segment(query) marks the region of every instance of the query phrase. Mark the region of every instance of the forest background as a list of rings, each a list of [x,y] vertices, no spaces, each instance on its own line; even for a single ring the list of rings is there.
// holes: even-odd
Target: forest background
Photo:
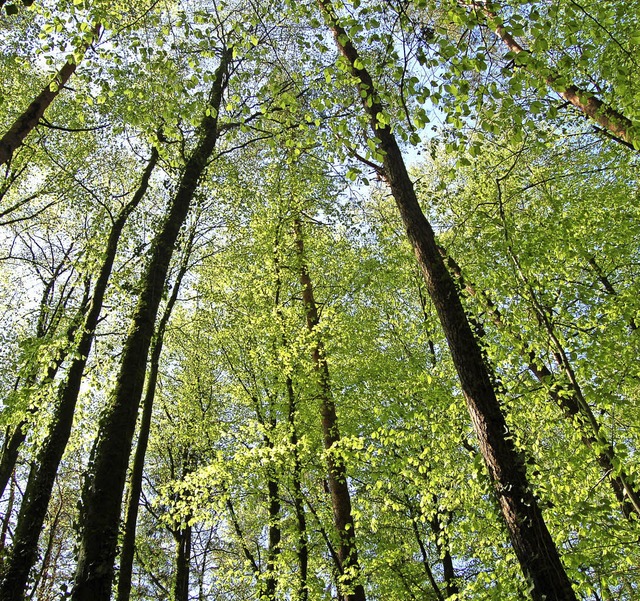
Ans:
[[[282,2],[200,0],[129,2],[0,0],[0,426],[0,600],[297,600],[630,600],[640,597],[639,349],[640,287],[638,164],[640,145],[640,2],[389,0]]]

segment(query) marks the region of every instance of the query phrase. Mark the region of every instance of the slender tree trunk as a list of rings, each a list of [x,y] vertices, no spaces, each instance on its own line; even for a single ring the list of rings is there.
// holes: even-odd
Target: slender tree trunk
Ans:
[[[537,65],[533,57],[525,63],[525,68],[543,77],[549,87],[562,97],[566,101],[600,126],[615,140],[640,151],[640,139],[638,126],[618,111],[600,99],[593,93],[582,89],[578,86],[567,83],[567,80],[558,73],[545,67]],[[514,55],[529,55],[528,51],[520,45],[502,24],[502,20],[486,5],[472,3],[473,8],[480,11],[485,16],[490,27]]]
[[[544,385],[551,399],[557,404],[564,414],[579,430],[582,441],[588,448],[595,451],[597,460],[604,474],[608,478],[615,496],[620,504],[625,517],[630,518],[635,514],[640,519],[640,495],[633,484],[622,463],[618,460],[614,449],[608,441],[601,436],[602,428],[582,394],[580,387],[563,385],[556,382],[556,376],[518,334],[511,334],[521,347],[528,369],[539,382]],[[505,325],[500,312],[485,292],[478,292],[473,284],[465,279],[460,266],[441,248],[441,253],[445,259],[449,268],[458,280],[462,288],[471,296],[479,298],[483,303],[489,317],[496,327],[505,331]],[[614,470],[614,462],[619,466]]]
[[[298,561],[299,571],[298,589],[296,597],[297,601],[308,601],[308,545],[306,519],[304,508],[304,499],[302,491],[302,475],[298,444],[298,438],[296,424],[297,405],[293,382],[290,372],[286,370],[285,385],[288,403],[288,423],[290,434],[289,441],[291,445],[293,457],[292,484],[294,509],[296,517],[297,535],[296,553]],[[282,345],[284,349],[289,347],[285,331],[285,321],[280,302],[281,282],[281,274],[278,237],[276,236],[274,252],[274,265],[276,277],[276,291],[275,300],[276,310],[282,329]]]
[[[298,601],[308,601],[308,556],[309,556],[306,521],[304,508],[301,478],[301,467],[299,455],[297,430],[295,422],[296,408],[296,402],[292,379],[288,374],[286,381],[286,385],[289,408],[288,418],[290,429],[290,441],[293,451],[293,459],[294,463],[292,477],[293,497],[298,537],[296,550],[300,572],[297,596]]]
[[[0,165],[8,163],[16,149],[19,148],[25,138],[38,124],[47,109],[66,84],[77,68],[77,62],[66,62],[51,81],[44,88],[21,115],[15,121],[11,127],[0,140]],[[100,26],[95,27],[91,39],[82,49],[82,54],[84,54],[94,39],[100,35]]]
[[[188,269],[189,261],[195,235],[195,226],[188,239],[183,259],[174,284],[171,294],[157,328],[151,354],[151,360],[147,380],[138,439],[131,472],[128,497],[126,503],[124,529],[120,558],[120,565],[117,592],[117,601],[129,601],[132,583],[132,575],[139,504],[141,493],[145,458],[148,444],[160,362],[166,328],[177,300],[182,281]]]
[[[418,526],[415,520],[411,518],[412,529],[420,550],[422,559],[422,563],[425,573],[438,600],[439,601],[446,601],[436,581],[430,566],[428,554],[421,537]]]
[[[7,430],[0,458],[0,499],[4,494],[5,488],[15,468],[19,455],[20,448],[26,439],[31,421],[23,418],[14,428]],[[66,334],[67,343],[48,367],[46,376],[40,385],[44,385],[53,382],[60,367],[66,358],[74,339],[80,323],[87,310],[89,302],[89,286],[88,283],[77,315],[67,329]],[[37,376],[35,372],[27,377],[26,387],[36,385]],[[42,325],[38,328],[38,337],[45,337],[47,328]],[[28,408],[28,414],[34,415],[38,411],[34,405]],[[47,312],[41,306],[41,322],[43,314]],[[44,297],[42,303],[46,304]]]
[[[5,548],[7,536],[9,532],[11,519],[15,500],[15,489],[16,487],[15,476],[13,473],[10,478],[9,497],[6,503],[5,510],[5,514],[2,520],[2,525],[0,535],[0,550]]]
[[[65,382],[60,386],[57,404],[47,438],[38,452],[36,462],[30,474],[19,514],[12,551],[3,569],[0,587],[0,597],[5,601],[23,599],[29,573],[37,558],[39,537],[46,514],[58,468],[70,435],[77,401],[87,360],[90,352],[117,250],[118,242],[127,219],[145,194],[150,177],[158,158],[158,151],[154,148],[138,189],[131,200],[119,214],[110,231],[104,258],[78,346],[76,356],[71,365]]]
[[[204,118],[199,128],[200,139],[187,163],[178,189],[162,227],[153,244],[150,261],[142,285],[142,289],[123,351],[122,363],[116,385],[99,425],[99,433],[93,448],[90,466],[85,479],[80,517],[81,530],[78,561],[72,596],[73,601],[109,601],[114,572],[122,499],[131,448],[144,382],[145,371],[149,348],[170,262],[179,231],[188,213],[192,200],[218,138],[217,117],[226,83],[228,65],[231,59],[231,51],[225,50],[215,76],[209,100],[211,110]]]
[[[343,460],[334,453],[335,447],[340,442],[340,435],[335,403],[332,398],[330,378],[322,340],[317,337],[312,350],[313,366],[318,378],[319,392],[321,404],[323,439],[326,452],[330,493],[335,527],[339,537],[338,554],[340,569],[347,592],[340,595],[344,601],[365,601],[364,587],[358,581],[360,569],[356,544],[350,493],[348,488],[346,469]],[[308,330],[317,336],[316,329],[319,323],[319,317],[312,284],[306,264],[301,222],[297,218],[294,225],[295,239],[300,271],[300,280]]]
[[[281,534],[280,521],[280,502],[279,487],[274,468],[269,475],[267,485],[268,491],[268,501],[269,505],[268,509],[269,519],[268,545],[265,590],[265,595],[262,597],[267,601],[275,601],[278,578],[276,568],[276,564],[280,551]],[[269,448],[273,449],[273,442],[269,439]]]
[[[442,563],[446,594],[448,598],[459,593],[459,589],[456,583],[455,569],[449,548],[449,544],[439,515],[437,514],[430,520],[430,525],[435,537],[437,549]]]
[[[364,108],[384,159],[384,176],[389,184],[424,277],[427,289],[441,322],[453,359],[480,447],[502,511],[512,544],[525,576],[531,582],[531,594],[536,601],[576,601],[576,597],[544,520],[537,501],[530,488],[523,459],[515,448],[480,350],[461,303],[455,284],[438,251],[433,230],[423,213],[419,204],[399,147],[390,127],[381,125],[377,115],[385,113],[370,75],[361,65],[358,53],[344,29],[340,26],[332,5],[327,0],[317,0],[334,34],[337,46],[351,67],[352,74],[358,79]]]
[[[176,542],[176,571],[174,591],[174,601],[189,601],[189,580],[191,555],[192,527],[187,525],[183,528],[179,528],[174,534]]]

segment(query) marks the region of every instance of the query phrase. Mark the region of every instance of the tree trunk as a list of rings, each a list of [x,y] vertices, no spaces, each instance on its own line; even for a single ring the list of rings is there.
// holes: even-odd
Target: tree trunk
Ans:
[[[318,378],[319,394],[321,405],[323,439],[326,452],[330,493],[335,527],[339,537],[338,554],[339,566],[346,592],[340,593],[343,601],[365,601],[365,592],[362,584],[358,583],[360,569],[359,565],[351,506],[351,499],[347,481],[346,467],[341,458],[334,454],[335,446],[341,441],[335,404],[332,398],[330,378],[322,340],[317,337],[312,350],[312,357],[314,368]],[[319,322],[319,317],[312,284],[305,261],[301,221],[297,218],[294,225],[295,238],[300,272],[300,282],[303,288],[302,294],[308,330],[314,335]]]
[[[189,580],[191,552],[192,527],[188,524],[183,528],[179,528],[174,534],[176,542],[176,571],[174,591],[174,601],[189,601]]]
[[[268,545],[265,590],[265,595],[262,597],[267,601],[275,601],[277,584],[278,580],[276,568],[277,559],[280,553],[281,530],[280,527],[280,505],[279,486],[275,473],[270,473],[268,480],[268,499],[269,505],[268,509],[269,519]],[[268,446],[272,449],[273,443],[270,439]]]
[[[66,62],[54,77],[16,120],[11,127],[0,140],[0,165],[8,163],[11,159],[15,150],[19,148],[25,138],[38,124],[44,113],[74,73],[77,67],[77,63],[71,62]],[[91,39],[82,49],[82,54],[84,54],[94,39],[98,37],[101,29],[99,25],[94,29]]]
[[[290,429],[290,441],[293,451],[293,456],[294,463],[292,477],[293,497],[298,537],[296,550],[300,572],[297,596],[297,601],[307,601],[308,597],[308,543],[306,529],[306,517],[304,509],[301,479],[301,468],[299,456],[297,431],[295,423],[296,403],[291,376],[287,376],[286,381],[287,394],[289,403],[289,412],[288,417]]]
[[[231,51],[225,50],[215,76],[209,100],[211,111],[204,117],[199,129],[200,139],[186,165],[180,184],[161,229],[154,241],[149,262],[132,322],[124,347],[121,366],[115,388],[100,422],[98,435],[93,448],[90,464],[84,483],[80,519],[80,537],[78,562],[72,596],[73,601],[109,601],[114,572],[122,499],[131,448],[144,382],[145,371],[149,348],[170,262],[179,231],[186,217],[196,190],[218,138],[217,118],[227,77],[227,68],[231,58]]]
[[[564,83],[565,79],[558,73],[545,67],[544,70],[531,59],[525,63],[525,67],[536,74],[541,75],[547,84],[551,88],[565,100],[603,128],[612,138],[635,150],[640,150],[640,138],[637,133],[638,129],[629,119],[593,94],[575,85],[568,85]],[[529,54],[504,27],[500,18],[491,10],[484,5],[473,3],[472,6],[484,14],[490,27],[514,55]]]
[[[530,581],[532,597],[537,601],[576,601],[576,597],[527,479],[525,464],[514,445],[491,382],[490,376],[462,305],[455,284],[438,251],[433,230],[422,211],[397,142],[389,126],[382,126],[377,117],[384,114],[384,108],[376,94],[374,84],[367,70],[359,67],[362,63],[346,32],[339,24],[332,5],[327,0],[317,0],[334,34],[337,46],[350,65],[352,73],[358,80],[364,108],[374,134],[379,141],[378,148],[383,155],[384,176],[389,184],[424,277],[427,289],[438,315],[451,352],[476,435],[505,520],[512,544],[526,578]]]
[[[151,353],[151,359],[143,404],[143,408],[137,444],[130,476],[129,492],[126,504],[124,530],[120,558],[120,565],[117,592],[117,601],[129,601],[132,583],[132,575],[139,504],[142,488],[142,483],[145,459],[149,439],[152,415],[159,369],[159,363],[162,352],[165,331],[177,299],[182,281],[187,271],[195,233],[195,226],[187,243],[182,263],[178,272],[172,291],[157,329]]]
[[[294,510],[296,517],[297,535],[296,552],[299,569],[299,575],[298,588],[295,599],[299,601],[308,601],[308,545],[306,521],[301,480],[302,476],[298,444],[298,438],[296,424],[297,405],[293,382],[290,372],[286,369],[285,385],[288,403],[288,422],[290,434],[289,440],[292,449],[293,459],[292,481]],[[282,328],[282,345],[284,349],[289,347],[285,331],[285,322],[280,302],[281,282],[281,273],[279,253],[279,242],[276,236],[274,252],[274,265],[276,277],[276,293],[275,297],[276,312]]]
[[[23,599],[29,573],[37,558],[39,537],[46,514],[58,468],[70,435],[77,401],[87,360],[90,352],[117,250],[118,242],[127,219],[145,194],[150,177],[158,158],[158,151],[154,148],[140,184],[132,199],[119,214],[110,231],[105,254],[77,349],[76,357],[71,364],[65,383],[59,389],[58,400],[47,438],[40,449],[28,481],[18,518],[12,551],[4,567],[0,587],[0,598],[6,601]]]
[[[12,429],[8,429],[5,438],[0,459],[0,499],[4,494],[5,488],[15,468],[19,455],[20,448],[26,439],[30,423],[29,419],[23,419]],[[49,366],[44,380],[40,382],[40,386],[53,382],[60,367],[66,358],[74,339],[80,323],[87,310],[89,302],[89,286],[87,285],[78,313],[67,329],[66,334],[68,345],[64,346]],[[46,336],[46,328],[43,324],[43,315],[47,313],[45,294],[41,303],[38,333],[39,338]],[[36,384],[37,376],[35,372],[28,375],[24,386],[29,387]],[[32,416],[38,411],[34,406],[30,406],[27,410]]]
[[[582,441],[589,449],[596,449],[596,458],[603,472],[604,476],[608,478],[615,496],[621,506],[623,514],[629,519],[635,514],[640,519],[640,495],[623,466],[622,462],[617,459],[615,450],[606,438],[600,434],[603,430],[585,399],[579,386],[575,385],[568,386],[557,383],[555,375],[519,335],[514,334],[515,341],[522,347],[522,353],[529,370],[538,381],[545,386],[550,397],[559,407],[565,416],[579,429]],[[450,270],[459,281],[462,288],[471,296],[479,298],[484,304],[489,317],[496,327],[504,331],[505,325],[500,312],[485,292],[478,292],[473,284],[464,278],[461,268],[455,260],[447,255],[444,249],[439,248]],[[560,369],[565,368],[560,360]],[[614,462],[619,466],[614,470]]]

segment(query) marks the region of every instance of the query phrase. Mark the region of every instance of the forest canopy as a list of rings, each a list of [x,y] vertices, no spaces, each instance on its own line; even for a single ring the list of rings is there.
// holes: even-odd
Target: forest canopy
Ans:
[[[640,1],[320,0],[273,4],[259,0],[62,0],[0,0],[0,600],[151,601],[499,601],[632,601],[640,597],[640,196]]]

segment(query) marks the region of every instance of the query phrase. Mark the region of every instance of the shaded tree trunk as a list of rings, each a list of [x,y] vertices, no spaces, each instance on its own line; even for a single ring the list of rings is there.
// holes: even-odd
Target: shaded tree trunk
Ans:
[[[191,553],[192,527],[187,524],[184,528],[180,528],[174,532],[174,537],[176,541],[176,571],[174,591],[174,601],[189,601],[189,580]]]
[[[146,363],[157,314],[173,250],[181,227],[188,213],[193,198],[218,138],[217,117],[226,83],[228,65],[231,59],[231,51],[225,50],[214,78],[209,100],[211,110],[203,119],[199,128],[199,142],[186,164],[177,192],[171,203],[168,214],[152,246],[150,261],[142,282],[142,288],[123,350],[121,366],[115,387],[101,420],[90,463],[83,487],[78,563],[72,594],[73,601],[108,601],[111,594],[123,493],[133,438],[144,382]]]
[[[268,510],[269,520],[268,543],[266,574],[265,591],[264,598],[268,601],[275,601],[275,596],[278,579],[276,569],[276,564],[280,551],[281,532],[280,525],[280,504],[279,487],[275,473],[269,473],[268,482]],[[273,449],[273,443],[270,439],[268,447]],[[275,472],[275,469],[269,470]]]
[[[309,556],[306,519],[304,508],[304,499],[302,489],[302,475],[298,444],[298,437],[296,423],[297,405],[293,382],[290,372],[287,368],[285,382],[286,393],[288,404],[288,422],[290,434],[289,441],[291,445],[293,457],[292,483],[294,508],[296,519],[297,534],[296,549],[299,571],[298,589],[295,598],[299,601],[308,601],[308,564]],[[278,235],[276,237],[274,252],[274,266],[276,277],[276,292],[275,299],[276,311],[282,327],[282,345],[284,349],[290,347],[285,333],[283,311],[280,303],[281,283],[281,270],[279,252],[279,244]]]
[[[39,537],[46,514],[58,468],[70,435],[77,401],[87,360],[89,356],[116,254],[119,240],[126,221],[143,197],[147,189],[150,177],[158,158],[158,151],[154,148],[138,189],[131,200],[122,210],[113,224],[108,239],[104,258],[77,349],[76,357],[71,364],[66,381],[60,386],[57,404],[47,438],[38,453],[36,461],[31,471],[20,510],[12,551],[4,567],[0,587],[0,598],[7,601],[23,599],[29,573],[37,558]]]
[[[515,551],[525,576],[531,582],[531,594],[536,601],[576,601],[576,597],[528,481],[524,460],[515,448],[479,347],[461,303],[455,284],[438,251],[433,230],[422,211],[397,142],[389,126],[382,126],[377,116],[385,113],[369,72],[363,68],[358,53],[346,32],[341,26],[331,3],[325,0],[317,0],[333,33],[340,52],[349,63],[353,76],[357,78],[364,109],[376,138],[379,151],[384,157],[382,174],[389,185],[424,277],[427,289],[438,315],[446,337],[480,447]]]
[[[8,163],[11,159],[16,149],[20,147],[25,138],[38,124],[47,109],[66,84],[77,68],[77,63],[71,62],[66,62],[51,81],[44,88],[21,115],[20,114],[11,127],[0,140],[0,165]],[[99,37],[101,27],[97,25],[94,30],[91,39],[85,45],[82,50],[83,55],[95,38]]]
[[[15,468],[19,455],[20,448],[26,439],[31,421],[30,419],[25,418],[12,428],[7,429],[0,458],[0,499],[4,494],[7,484]],[[90,286],[87,279],[83,298],[77,314],[68,327],[65,334],[67,343],[58,353],[48,367],[46,375],[39,385],[43,386],[49,383],[53,382],[73,343],[79,325],[84,317],[89,305]],[[42,296],[36,336],[41,339],[47,337],[55,327],[53,322],[46,324],[46,315],[48,311],[47,300],[55,279],[55,273],[53,278],[46,286]],[[27,376],[23,387],[28,388],[37,384],[37,369],[33,368]],[[37,407],[32,405],[26,411],[33,416],[37,413]],[[59,318],[54,315],[52,319],[57,322]],[[21,384],[17,379],[16,388]]]
[[[291,377],[287,376],[286,385],[289,408],[288,417],[290,429],[290,441],[294,456],[294,463],[292,475],[293,498],[298,538],[296,552],[300,571],[297,595],[298,601],[308,601],[308,562],[309,556],[306,520],[301,481],[301,467],[298,448],[298,439],[295,421],[296,407],[295,394]]]
[[[550,398],[556,403],[566,417],[579,429],[582,441],[588,448],[595,450],[597,461],[608,480],[625,516],[630,519],[633,514],[640,518],[640,496],[623,466],[622,462],[617,459],[615,451],[607,439],[601,436],[602,428],[585,399],[579,386],[575,385],[567,386],[556,382],[556,376],[518,334],[512,334],[520,346],[529,370],[538,381],[544,385]],[[462,288],[471,296],[479,298],[484,304],[489,317],[496,327],[502,330],[506,328],[499,310],[484,291],[478,292],[473,284],[466,280],[458,263],[441,248],[441,253],[445,259],[450,270],[459,281]],[[614,463],[619,466],[614,470]],[[559,367],[563,368],[562,360]]]
[[[145,460],[148,444],[159,369],[159,365],[166,328],[177,300],[182,281],[187,271],[195,233],[194,226],[187,242],[181,265],[175,280],[171,294],[157,328],[151,354],[151,358],[136,449],[131,472],[128,497],[126,503],[124,529],[120,558],[120,565],[117,592],[117,601],[128,601],[131,593],[133,563],[135,552],[135,546],[137,523]]]
[[[365,601],[365,592],[362,584],[358,583],[358,576],[360,571],[351,506],[351,498],[347,482],[346,467],[342,459],[335,454],[335,447],[340,440],[340,433],[335,404],[332,397],[330,378],[322,340],[316,337],[312,351],[313,366],[318,378],[319,394],[321,405],[323,440],[326,453],[328,472],[328,480],[335,527],[339,537],[339,543],[337,552],[340,570],[347,592],[340,595],[344,601]],[[317,337],[316,329],[320,322],[311,279],[306,265],[301,222],[298,217],[294,225],[295,239],[300,271],[300,282],[303,288],[302,295],[308,330]]]

